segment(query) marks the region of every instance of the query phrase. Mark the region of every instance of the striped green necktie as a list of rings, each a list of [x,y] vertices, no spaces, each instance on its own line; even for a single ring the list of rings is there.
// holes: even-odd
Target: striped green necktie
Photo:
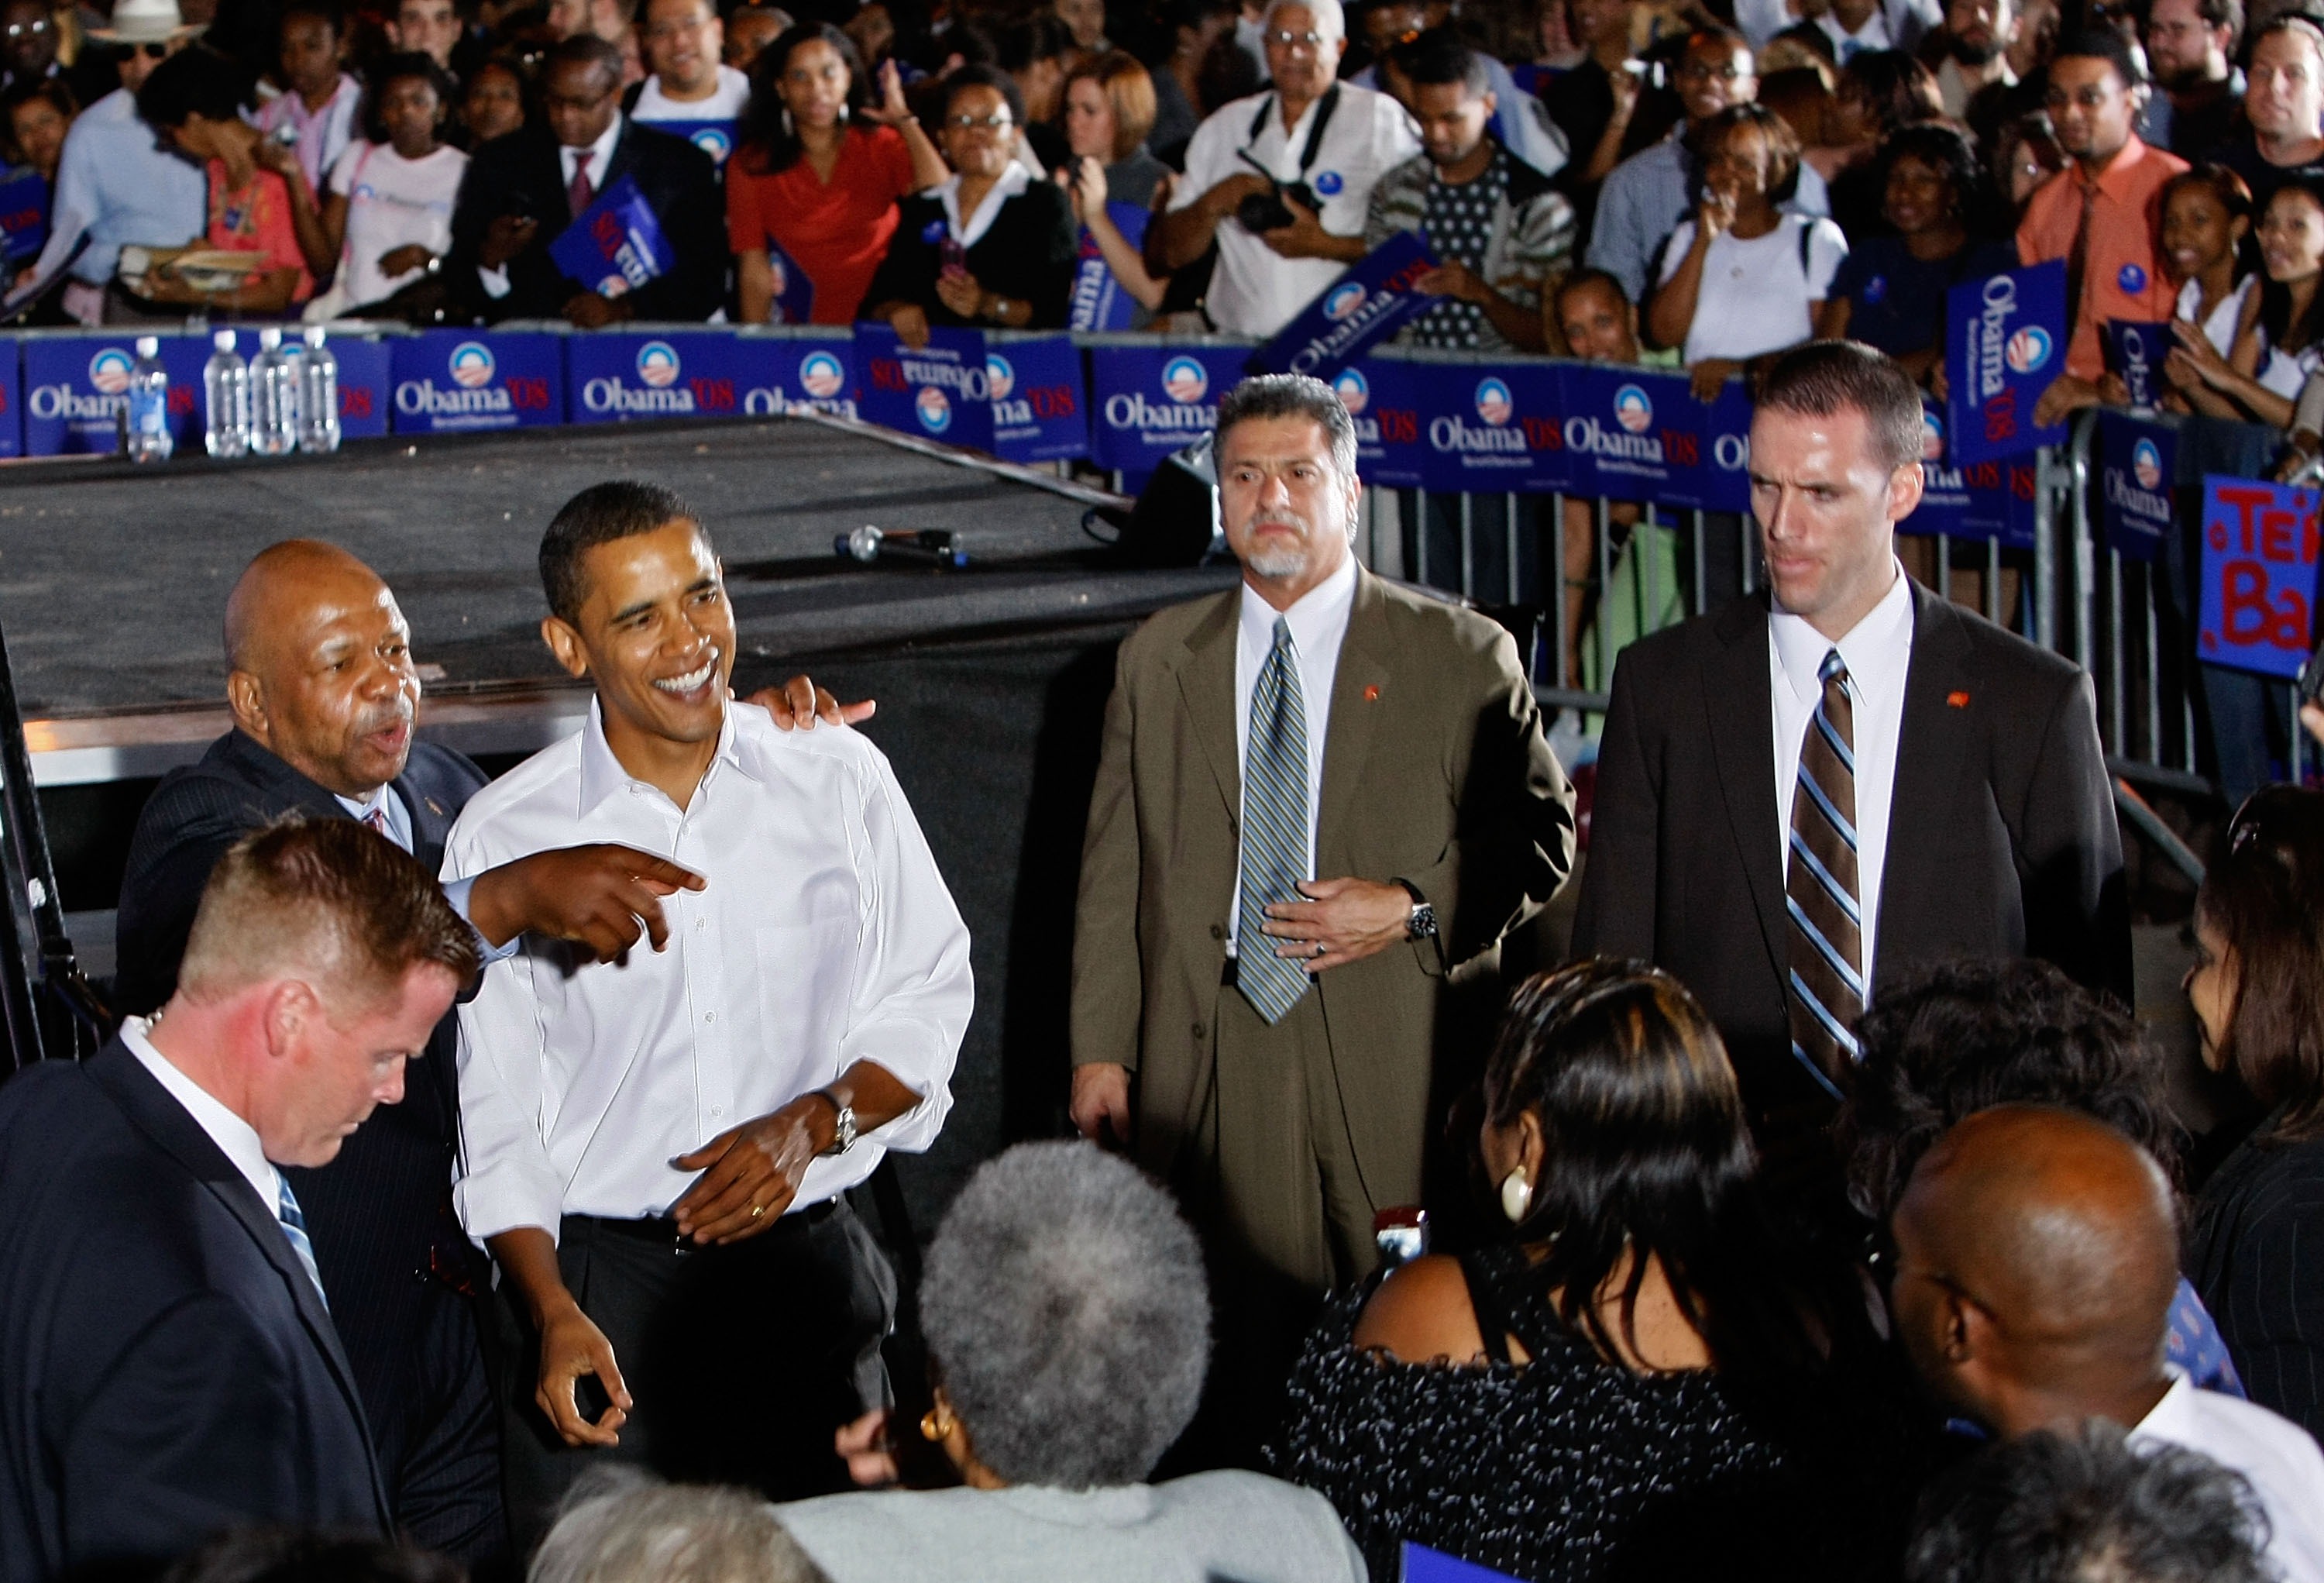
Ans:
[[[1300,900],[1296,885],[1305,875],[1308,834],[1307,742],[1297,657],[1286,618],[1278,616],[1273,628],[1273,645],[1253,686],[1245,770],[1240,867],[1237,983],[1245,997],[1268,1024],[1278,1023],[1307,992],[1312,982],[1304,963],[1275,955],[1273,940],[1263,932],[1267,904]]]

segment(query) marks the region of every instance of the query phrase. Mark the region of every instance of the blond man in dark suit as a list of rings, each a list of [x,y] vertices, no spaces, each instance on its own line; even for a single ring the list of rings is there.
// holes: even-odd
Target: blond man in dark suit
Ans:
[[[1572,792],[1546,743],[1516,643],[1491,620],[1381,580],[1357,565],[1351,548],[1359,492],[1352,424],[1329,385],[1287,375],[1245,381],[1221,403],[1216,443],[1222,520],[1245,574],[1237,589],[1160,612],[1121,646],[1084,846],[1074,958],[1072,1117],[1086,1136],[1111,1134],[1182,1192],[1231,1281],[1219,1283],[1223,1302],[1272,1289],[1282,1314],[1373,1267],[1375,1212],[1420,1201],[1440,1002],[1447,984],[1496,975],[1500,941],[1548,900],[1572,862]]]

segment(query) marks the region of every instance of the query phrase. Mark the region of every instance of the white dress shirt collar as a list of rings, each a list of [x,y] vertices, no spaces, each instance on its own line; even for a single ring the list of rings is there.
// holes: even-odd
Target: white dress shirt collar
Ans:
[[[416,845],[409,813],[391,785],[381,785],[368,798],[357,799],[334,793],[336,800],[357,822],[367,822],[375,810],[384,815],[387,838],[408,853],[413,852]]]
[[[605,131],[586,150],[560,144],[559,154],[565,184],[569,190],[575,177],[577,162],[586,155],[589,161],[589,170],[593,196],[602,193],[606,184],[606,175],[614,148],[622,133],[624,118],[618,109]]]
[[[1278,611],[1246,583],[1241,584],[1240,615],[1242,643],[1255,645],[1261,658],[1272,648],[1274,625],[1278,615],[1288,619],[1293,643],[1302,654],[1319,653],[1327,644],[1335,653],[1351,608],[1356,582],[1356,559],[1351,549],[1335,571],[1284,611]],[[1307,699],[1308,713],[1314,716],[1315,700]]]
[[[120,1033],[124,1044],[185,1109],[251,1186],[270,1216],[279,1215],[280,1177],[265,1156],[261,1138],[247,1122],[177,1067],[152,1043],[150,1031],[157,1018],[131,1018],[123,1024]]]
[[[576,816],[586,819],[606,799],[618,792],[656,796],[669,801],[666,792],[631,774],[616,757],[604,735],[601,700],[593,697],[583,735]],[[734,716],[730,706],[723,721],[716,748],[696,790],[697,796],[708,786],[722,764],[733,763],[741,773],[752,773],[738,743]]]
[[[946,214],[950,235],[964,248],[975,245],[990,229],[1004,203],[1029,189],[1031,175],[1021,163],[1011,162],[965,222],[960,211],[960,176],[954,174],[939,186],[936,192]]]
[[[1909,666],[1913,629],[1913,604],[1910,583],[1901,566],[1893,562],[1894,579],[1879,602],[1836,643],[1817,631],[1806,619],[1775,606],[1771,607],[1771,634],[1783,672],[1798,699],[1811,707],[1823,689],[1819,674],[1827,653],[1838,648],[1854,691],[1871,703],[1884,704],[1902,689]]]

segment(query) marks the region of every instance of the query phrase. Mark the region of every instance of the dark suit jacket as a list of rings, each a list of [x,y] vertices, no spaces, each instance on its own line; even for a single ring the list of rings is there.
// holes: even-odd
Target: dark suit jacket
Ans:
[[[2324,1139],[2288,1143],[2272,1138],[2282,1113],[2272,1115],[2215,1171],[2195,1204],[2185,1266],[2224,1338],[2251,1400],[2298,1422],[2312,1435],[2324,1435]]]
[[[404,1373],[428,1314],[430,1266],[457,1269],[470,1254],[447,1199],[457,1136],[456,1024],[448,1016],[432,1037],[426,1058],[407,1064],[404,1100],[381,1107],[347,1141],[335,1162],[318,1171],[287,1171],[307,1216],[319,1268],[375,1430],[392,1489],[410,1442],[426,1429],[424,1405],[405,1401]],[[203,886],[220,856],[243,835],[292,810],[314,819],[350,817],[332,794],[237,729],[216,741],[199,762],[164,777],[142,811],[131,845],[118,912],[116,1004],[132,1015],[148,1014],[169,999]],[[437,873],[450,825],[486,777],[459,754],[419,741],[393,790],[410,815],[417,861]]]
[[[116,1040],[87,1063],[36,1062],[0,1088],[0,1581],[32,1583],[96,1561],[172,1556],[224,1525],[260,1520],[384,1533],[392,1523],[355,1384],[333,1323],[269,1207],[175,1098]]]
[[[1914,620],[1877,930],[1872,995],[1907,966],[1949,958],[2040,957],[2134,1004],[2121,849],[2089,679],[2070,661],[2032,645],[1914,584]],[[1829,1098],[1791,1056],[1786,994],[1789,933],[1775,787],[1767,602],[1762,594],[1644,639],[1622,653],[1601,741],[1590,844],[1572,949],[1646,958],[1671,971],[1696,995],[1720,1029],[1755,1113],[1803,1103],[1829,1113]]]
[[[1069,202],[1053,182],[1036,181],[1024,192],[1003,202],[990,228],[964,255],[964,265],[986,291],[1031,304],[1030,329],[1064,328],[1078,254],[1078,235]],[[945,212],[938,197],[922,193],[900,200],[899,222],[863,300],[867,309],[899,301],[922,306],[932,327],[976,328],[978,323],[954,314],[936,294]]]
[[[558,318],[569,299],[596,283],[569,280],[549,258],[549,246],[572,220],[557,138],[538,123],[476,148],[465,172],[453,220],[453,241],[446,273],[454,290],[487,320]],[[627,295],[638,319],[650,320],[706,320],[723,304],[729,256],[723,200],[714,162],[687,140],[624,119],[607,169],[595,183],[600,193],[625,175],[632,178],[676,255],[676,268]],[[476,273],[478,249],[490,223],[506,212],[525,215],[540,222],[530,245],[506,267],[512,291],[498,300],[486,296]]]

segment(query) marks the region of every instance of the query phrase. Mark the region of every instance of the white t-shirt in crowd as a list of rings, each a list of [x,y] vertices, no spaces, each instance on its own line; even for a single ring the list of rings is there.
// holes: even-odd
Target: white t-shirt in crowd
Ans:
[[[645,79],[631,116],[643,124],[674,124],[687,128],[687,134],[723,168],[735,143],[735,126],[752,97],[749,79],[743,72],[721,64],[712,95],[700,101],[679,101],[665,95],[657,73]]]
[[[390,276],[380,268],[380,257],[404,245],[417,244],[441,256],[450,247],[452,214],[469,156],[454,146],[440,146],[417,161],[405,159],[391,144],[357,142],[347,147],[330,173],[329,190],[349,199],[341,266],[347,304],[352,307],[378,301],[420,276],[420,269]]]
[[[2241,316],[2249,293],[2257,288],[2260,277],[2255,272],[2247,274],[2216,305],[2200,327],[2208,342],[2224,357],[2231,355],[2239,328]],[[2190,279],[2182,284],[2174,310],[2175,318],[2193,322],[2200,302],[2202,287],[2200,280]]]
[[[2196,1388],[2187,1377],[2174,1370],[2170,1391],[2129,1433],[2133,1444],[2160,1441],[2189,1448],[2238,1473],[2249,1483],[2269,1520],[2272,1532],[2265,1556],[2286,1583],[2318,1583],[2324,1578],[2324,1522],[2319,1518],[2319,1497],[2324,1497],[2324,1454],[2301,1427],[2253,1402]]]
[[[1683,359],[1689,366],[1711,358],[1745,359],[1804,342],[1812,335],[1810,304],[1826,299],[1837,269],[1849,250],[1843,234],[1831,220],[1784,214],[1775,228],[1761,237],[1742,241],[1728,231],[1713,238],[1708,246],[1695,311],[1683,345]],[[1674,275],[1692,245],[1697,223],[1691,218],[1679,223],[1665,245],[1659,280],[1665,282]],[[1803,270],[1802,227],[1810,227]]]
[[[1305,179],[1323,204],[1318,212],[1322,229],[1337,236],[1361,236],[1373,186],[1385,172],[1422,152],[1416,128],[1402,107],[1387,95],[1342,81],[1338,87],[1339,100]],[[1345,271],[1342,263],[1321,258],[1284,259],[1231,217],[1217,226],[1218,260],[1205,302],[1212,322],[1223,333],[1264,338],[1276,333]],[[1300,180],[1300,154],[1323,101],[1319,98],[1287,133],[1271,91],[1233,101],[1206,118],[1187,145],[1185,179],[1175,185],[1171,208],[1185,209],[1229,176],[1257,173],[1239,154],[1245,150],[1277,181],[1287,185]],[[1265,122],[1254,139],[1250,128],[1265,105]]]

